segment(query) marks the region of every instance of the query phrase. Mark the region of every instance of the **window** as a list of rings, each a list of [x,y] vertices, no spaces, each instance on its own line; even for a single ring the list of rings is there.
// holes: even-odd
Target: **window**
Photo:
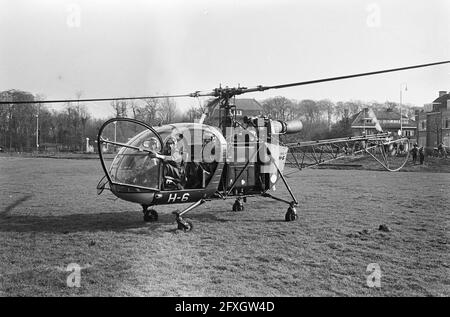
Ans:
[[[119,183],[126,185],[158,189],[159,185],[160,164],[158,160],[149,156],[147,152],[141,151],[137,149],[122,147],[112,163],[110,171],[110,176],[113,182]],[[138,148],[140,147],[156,151],[158,151],[162,148],[160,142],[156,134],[153,131],[145,130],[130,140],[130,145]],[[122,124],[120,131],[124,129]]]
[[[400,123],[400,120],[384,119],[386,120],[380,120],[379,119],[380,123],[385,123],[383,124],[389,123],[387,124],[392,123]],[[404,120],[403,122],[405,122]],[[407,124],[407,121],[406,122]]]

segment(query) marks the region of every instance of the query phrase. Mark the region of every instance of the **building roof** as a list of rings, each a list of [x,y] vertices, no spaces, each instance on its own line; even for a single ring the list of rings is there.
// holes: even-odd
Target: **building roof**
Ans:
[[[400,114],[400,113],[395,111],[391,109],[386,109],[388,110],[374,110],[375,115],[378,120],[399,120],[401,115]],[[404,119],[408,119],[407,118],[406,116],[402,114],[402,118]]]
[[[445,94],[437,98],[432,102],[435,103],[439,103],[443,105],[446,105],[447,104],[447,100],[449,100],[450,98],[450,93],[446,93],[448,94]]]
[[[236,110],[237,109],[241,110],[254,111],[263,111],[263,108],[261,104],[254,99],[246,98],[248,99],[235,99]]]
[[[433,104],[432,111],[440,111],[441,108],[446,109],[447,107],[448,100],[450,100],[450,93],[446,93],[439,97],[434,100],[432,104]]]
[[[383,129],[392,128],[400,128],[400,122],[397,123],[393,122],[382,122],[388,120],[396,120],[400,121],[400,113],[391,109],[387,109],[385,110],[373,110],[373,113]],[[367,128],[371,127],[375,127],[375,122],[370,123],[366,123],[365,120],[371,118],[368,114],[368,109],[366,108],[357,113],[354,118],[351,124],[351,127],[360,127],[364,126]],[[403,121],[408,118],[408,123],[403,123],[402,126],[407,127],[415,128],[416,126],[415,122],[402,114]]]

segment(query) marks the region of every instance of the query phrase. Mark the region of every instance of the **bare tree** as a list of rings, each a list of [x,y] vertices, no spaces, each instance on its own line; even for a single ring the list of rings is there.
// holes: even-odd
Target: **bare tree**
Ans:
[[[90,118],[90,115],[87,110],[85,106],[81,106],[79,110],[80,112],[80,117],[82,128],[82,143],[83,145],[86,139],[86,127],[87,123]]]
[[[299,109],[301,114],[305,117],[308,122],[312,123],[319,120],[320,116],[320,110],[317,106],[316,102],[313,100],[307,99],[299,102]]]
[[[145,99],[144,101],[144,105],[141,111],[140,115],[142,120],[151,125],[156,125],[157,123],[157,112],[160,106],[161,102],[159,99]]]
[[[335,107],[334,103],[327,99],[323,99],[325,100],[319,100],[317,103],[317,105],[320,111],[322,111],[326,114],[326,118],[328,127],[328,130],[331,130],[331,126],[333,114],[335,113]]]
[[[141,108],[138,103],[134,100],[133,100],[129,102],[129,107],[130,109],[132,114],[132,118],[135,119],[140,120],[141,112]]]
[[[431,115],[427,117],[428,124],[428,130],[431,134],[430,136],[432,139],[431,135],[435,135],[436,145],[436,146],[440,144],[443,141],[442,138],[443,131],[442,112]],[[430,141],[426,141],[430,143],[430,144],[427,145],[431,145],[431,140]]]
[[[176,114],[177,110],[175,100],[172,98],[163,98],[157,110],[158,112],[158,116],[160,120],[160,123],[163,124],[171,123],[174,121]]]
[[[113,108],[114,112],[116,118],[122,118],[127,116],[127,112],[128,108],[127,102],[122,100],[115,100],[111,102],[111,107]]]
[[[262,104],[265,112],[268,115],[273,119],[286,120],[292,119],[295,115],[294,104],[291,100],[281,96],[274,97],[264,100]]]
[[[30,150],[36,136],[36,106],[32,104],[28,104],[18,105],[13,103],[16,101],[34,101],[35,97],[31,93],[18,90],[9,90],[0,93],[0,99],[6,101],[12,101],[7,106],[2,108],[1,116],[5,121],[0,122],[1,127],[0,131],[5,131],[5,136],[3,139],[6,147],[8,141],[10,150],[14,149],[16,151],[28,151]]]
[[[349,117],[357,113],[362,110],[365,106],[364,103],[358,100],[352,100],[344,103],[345,110],[346,109],[347,109]]]

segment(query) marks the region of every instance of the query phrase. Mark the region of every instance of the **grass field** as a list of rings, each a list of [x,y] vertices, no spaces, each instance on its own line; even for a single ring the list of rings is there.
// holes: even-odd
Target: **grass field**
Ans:
[[[287,208],[284,204],[263,198],[249,198],[244,212],[230,212],[233,200],[208,202],[192,212],[189,217],[193,221],[194,231],[187,233],[177,231],[172,211],[185,205],[157,207],[161,217],[158,223],[143,223],[140,206],[115,199],[109,192],[97,197],[95,186],[102,175],[100,161],[38,158],[0,157],[0,295],[5,296],[430,296],[450,296],[449,226],[450,222],[450,173],[432,173],[410,166],[407,172],[394,173],[358,170],[310,169],[289,176],[289,180],[299,200],[299,220],[286,223],[283,218]],[[71,262],[82,267],[80,287],[68,288],[66,281],[70,273],[65,270]],[[366,268],[371,263],[377,263],[381,270],[381,287],[368,287]],[[288,198],[280,183],[277,196]],[[391,229],[388,233],[377,230],[382,223]]]

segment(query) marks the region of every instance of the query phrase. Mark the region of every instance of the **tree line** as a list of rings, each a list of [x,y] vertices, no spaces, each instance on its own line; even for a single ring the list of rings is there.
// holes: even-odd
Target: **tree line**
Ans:
[[[101,120],[92,118],[84,105],[77,103],[67,103],[62,111],[50,110],[45,105],[33,104],[15,104],[14,101],[35,101],[43,98],[39,95],[35,96],[28,92],[17,90],[0,91],[0,101],[10,101],[12,103],[0,106],[0,146],[10,151],[23,152],[33,151],[37,149],[37,144],[39,144],[41,149],[45,149],[49,145],[59,145],[57,150],[66,151],[81,151],[85,146],[85,138],[88,137],[94,139],[101,124]]]
[[[35,151],[39,143],[39,150],[45,150],[49,148],[60,151],[84,151],[86,147],[86,138],[88,138],[93,146],[99,130],[105,120],[92,117],[85,104],[78,102],[69,102],[62,105],[61,110],[50,109],[43,104],[15,104],[14,101],[33,101],[44,100],[42,96],[19,90],[0,91],[0,100],[12,103],[0,106],[0,147],[9,151],[22,152]],[[187,119],[183,116],[180,116],[174,98],[163,98],[161,99],[150,99],[139,101],[112,101],[110,104],[113,115],[110,117],[128,117],[143,121],[151,125],[160,125]],[[81,92],[76,92],[76,99],[81,99]]]
[[[375,101],[369,102],[359,100],[341,101],[335,103],[327,99],[318,100],[318,101],[307,99],[298,101],[293,99],[289,99],[281,96],[266,99],[261,102],[264,110],[264,113],[273,119],[277,119],[285,121],[298,119],[302,121],[303,125],[303,129],[301,133],[293,136],[289,136],[290,141],[303,140],[313,140],[344,137],[351,136],[351,124],[356,114],[365,108],[368,108],[377,111],[381,111],[389,109],[400,113],[400,104],[388,101],[384,103],[380,103]],[[411,119],[414,119],[415,110],[422,108],[403,104],[401,113]]]
[[[19,152],[37,150],[36,141],[40,146],[41,151],[52,147],[60,151],[84,151],[86,147],[86,138],[89,138],[92,145],[104,120],[92,117],[85,104],[78,102],[65,103],[60,110],[50,109],[43,104],[15,104],[14,101],[35,101],[44,99],[44,97],[19,90],[0,91],[0,100],[12,103],[0,106],[0,147],[7,150]],[[341,137],[351,135],[350,126],[351,117],[366,107],[378,110],[389,107],[398,110],[399,104],[391,102],[381,104],[376,102],[350,101],[335,103],[326,99],[316,101],[308,99],[299,101],[279,96],[260,101],[265,115],[271,118],[285,121],[297,119],[301,120],[304,127],[302,133],[289,137],[291,141],[310,140]],[[135,101],[116,100],[111,102],[112,117],[126,117],[143,121],[152,126],[176,122],[192,122],[200,117],[205,110],[206,101],[203,105],[194,106],[181,114],[173,97]],[[414,117],[414,107],[407,107],[403,106],[402,111],[410,118]],[[82,93],[77,93],[76,98],[80,99]]]

